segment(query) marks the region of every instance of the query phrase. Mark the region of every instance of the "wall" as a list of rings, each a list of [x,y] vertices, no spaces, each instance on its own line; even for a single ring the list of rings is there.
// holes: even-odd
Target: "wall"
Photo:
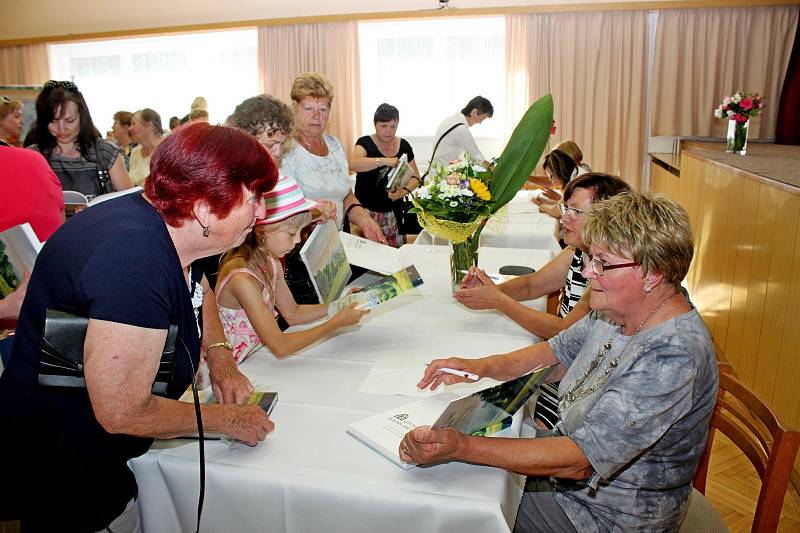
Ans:
[[[0,4],[7,15],[0,17],[0,45],[25,44],[26,40],[45,37],[127,31],[200,25],[263,21],[267,19],[364,14],[407,12],[409,16],[436,14],[437,0],[401,0],[392,2],[384,0],[303,0],[292,2],[269,0],[231,0],[225,3],[188,0],[138,0],[134,2],[94,0],[1,0]],[[460,12],[483,9],[498,12],[535,9],[560,10],[585,9],[592,4],[602,9],[648,5],[672,7],[688,7],[730,5],[761,5],[791,3],[795,0],[750,1],[728,0],[654,2],[650,0],[628,0],[617,4],[596,0],[450,0],[451,7],[437,14],[456,15]]]

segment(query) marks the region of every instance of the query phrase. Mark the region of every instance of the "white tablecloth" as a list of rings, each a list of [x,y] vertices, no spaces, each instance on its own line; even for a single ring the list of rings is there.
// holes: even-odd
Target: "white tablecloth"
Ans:
[[[279,391],[279,400],[272,414],[277,429],[255,448],[218,441],[206,442],[206,494],[201,531],[275,532],[443,532],[447,531],[508,532],[512,528],[521,494],[522,478],[499,469],[456,463],[404,471],[344,432],[349,423],[414,400],[409,396],[358,392],[376,365],[400,369],[405,358],[422,373],[422,360],[449,355],[477,356],[522,347],[532,342],[531,335],[496,313],[467,311],[450,297],[448,255],[445,247],[405,246],[401,251],[404,262],[416,264],[426,284],[374,309],[362,322],[285,360],[276,360],[267,352],[254,354],[241,366],[258,389]],[[139,483],[139,507],[145,532],[189,531],[194,529],[199,483],[197,442],[176,440],[159,442],[145,455],[130,462]],[[551,258],[549,251],[481,249],[481,259],[490,270],[510,262],[539,267]],[[544,301],[530,303],[541,309]]]
[[[539,212],[538,207],[530,201],[535,191],[520,191],[507,206],[507,220],[501,230],[493,230],[490,225],[481,232],[481,246],[499,248],[538,249],[550,250],[555,256],[561,250],[555,237],[557,221],[548,215]],[[446,245],[448,240],[433,236],[424,229],[416,239],[415,244],[426,245],[434,244],[441,245]]]

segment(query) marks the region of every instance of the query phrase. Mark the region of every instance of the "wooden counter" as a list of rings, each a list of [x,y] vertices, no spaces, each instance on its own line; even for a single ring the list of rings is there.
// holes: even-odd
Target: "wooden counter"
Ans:
[[[686,281],[690,296],[739,377],[767,401],[785,423],[800,427],[800,147],[759,144],[748,145],[748,156],[725,154],[722,143],[693,143],[682,150],[679,176],[667,171],[651,162],[651,189],[669,195],[688,211],[695,239],[695,256]]]

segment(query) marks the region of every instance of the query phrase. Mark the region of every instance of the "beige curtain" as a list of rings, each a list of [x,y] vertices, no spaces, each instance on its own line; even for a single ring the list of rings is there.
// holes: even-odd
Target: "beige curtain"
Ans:
[[[713,109],[721,103],[723,97],[737,91],[756,91],[765,96],[765,108],[759,117],[751,121],[750,138],[774,138],[778,104],[798,22],[798,5],[764,7],[674,10],[659,11],[653,67],[652,135],[725,137],[727,121],[713,118]]]
[[[358,22],[310,24],[259,27],[259,69],[260,85],[263,91],[288,102],[292,82],[297,75],[306,72],[318,72],[323,74],[333,83],[334,97],[328,131],[339,138],[348,153],[355,141],[356,133],[360,128],[360,80],[358,34]]]
[[[0,85],[41,85],[50,78],[49,61],[46,44],[35,44],[33,45],[0,47]]]
[[[645,143],[647,50],[647,11],[618,11],[612,12],[562,13],[515,15],[507,15],[506,49],[509,93],[507,97],[512,124],[517,122],[527,106],[548,91],[554,97],[557,131],[552,140],[553,145],[561,140],[572,139],[582,148],[585,161],[595,170],[622,176],[634,187],[640,187]]]

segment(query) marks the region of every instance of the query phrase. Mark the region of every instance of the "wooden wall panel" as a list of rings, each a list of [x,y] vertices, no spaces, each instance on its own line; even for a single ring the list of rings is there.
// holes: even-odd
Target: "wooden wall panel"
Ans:
[[[665,193],[687,209],[695,238],[695,257],[686,281],[691,298],[701,313],[705,322],[739,377],[769,403],[784,423],[800,428],[800,191],[788,190],[729,167],[713,163],[686,150],[682,155],[680,178],[676,177],[659,168],[654,172],[651,163],[651,190]],[[795,468],[800,469],[800,457]]]

